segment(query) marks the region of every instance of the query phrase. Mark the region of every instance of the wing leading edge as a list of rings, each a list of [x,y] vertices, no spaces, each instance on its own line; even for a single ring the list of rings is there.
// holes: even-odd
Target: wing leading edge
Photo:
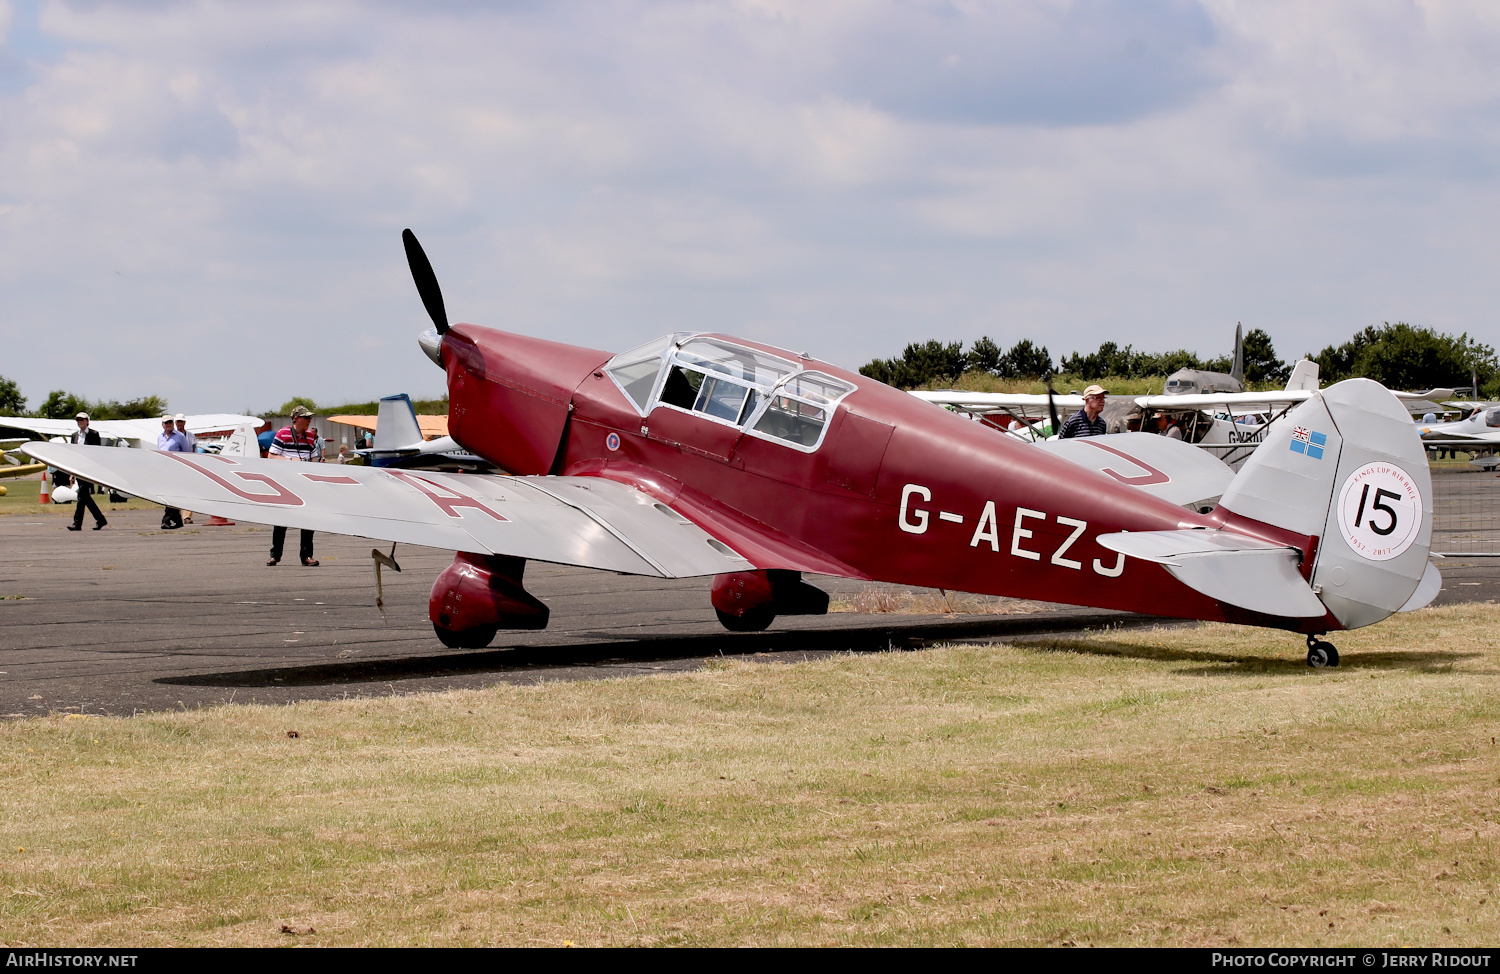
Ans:
[[[218,456],[37,443],[22,448],[31,456],[87,480],[169,506],[255,522],[462,551],[501,555],[646,576],[689,577],[744,571],[757,566],[677,512],[631,486],[591,477],[499,477]]]

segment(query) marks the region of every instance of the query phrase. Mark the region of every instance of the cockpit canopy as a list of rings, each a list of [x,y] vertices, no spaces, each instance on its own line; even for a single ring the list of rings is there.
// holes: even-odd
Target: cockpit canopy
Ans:
[[[800,362],[719,339],[678,333],[615,356],[604,369],[644,417],[659,406],[671,407],[742,429],[749,434],[781,442],[809,452],[818,448],[836,403],[856,387],[825,373],[805,369]]]
[[[1485,425],[1492,428],[1500,428],[1500,407],[1490,409],[1485,412]]]

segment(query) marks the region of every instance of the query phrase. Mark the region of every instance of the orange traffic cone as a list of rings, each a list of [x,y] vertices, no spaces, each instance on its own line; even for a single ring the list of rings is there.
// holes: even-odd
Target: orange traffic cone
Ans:
[[[236,522],[231,521],[217,515],[213,515],[206,523],[206,526],[233,526]]]
[[[39,497],[39,503],[44,504],[51,504],[51,491],[52,485],[50,475],[50,467],[42,472],[42,479]]]

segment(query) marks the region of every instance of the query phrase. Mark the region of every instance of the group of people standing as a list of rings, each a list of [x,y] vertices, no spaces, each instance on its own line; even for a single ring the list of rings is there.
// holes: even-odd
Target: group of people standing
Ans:
[[[290,425],[280,430],[272,440],[267,453],[269,458],[308,462],[323,461],[321,442],[310,428],[312,414],[306,407],[298,405],[293,411]],[[186,417],[182,414],[162,416],[162,429],[156,443],[157,451],[191,453],[197,450],[196,437],[186,429]],[[77,499],[73,523],[67,530],[80,532],[85,513],[91,513],[95,520],[95,530],[101,530],[108,522],[94,500],[94,484],[76,478]],[[91,428],[88,413],[80,412],[74,417],[79,429],[70,437],[73,444],[102,445],[99,433]],[[320,565],[314,555],[313,530],[300,530],[299,558],[302,564],[311,567]],[[161,526],[162,530],[176,530],[191,522],[191,511],[185,516],[180,509],[165,506]],[[276,566],[282,558],[287,528],[279,526],[273,528],[270,555],[267,566]]]
[[[169,414],[162,417],[162,431],[158,438],[157,451],[191,453],[196,451],[196,437],[186,430],[185,418],[181,413],[174,417]],[[161,526],[162,530],[172,530],[184,527],[184,515],[178,508],[166,507],[164,511]],[[191,513],[187,518],[191,521]]]

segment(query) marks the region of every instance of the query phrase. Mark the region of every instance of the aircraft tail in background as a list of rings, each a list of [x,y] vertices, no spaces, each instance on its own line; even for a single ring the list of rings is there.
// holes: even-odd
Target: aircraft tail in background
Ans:
[[[1243,364],[1244,360],[1242,324],[1237,322],[1236,326],[1235,341],[1232,366],[1230,373],[1231,377],[1243,384],[1244,378],[1244,371]]]
[[[1317,363],[1305,358],[1295,363],[1285,388],[1286,392],[1316,391],[1319,387],[1319,367]]]
[[[372,446],[375,451],[390,451],[420,446],[425,441],[416,418],[415,411],[408,394],[399,394],[382,398],[378,404],[377,425]]]

